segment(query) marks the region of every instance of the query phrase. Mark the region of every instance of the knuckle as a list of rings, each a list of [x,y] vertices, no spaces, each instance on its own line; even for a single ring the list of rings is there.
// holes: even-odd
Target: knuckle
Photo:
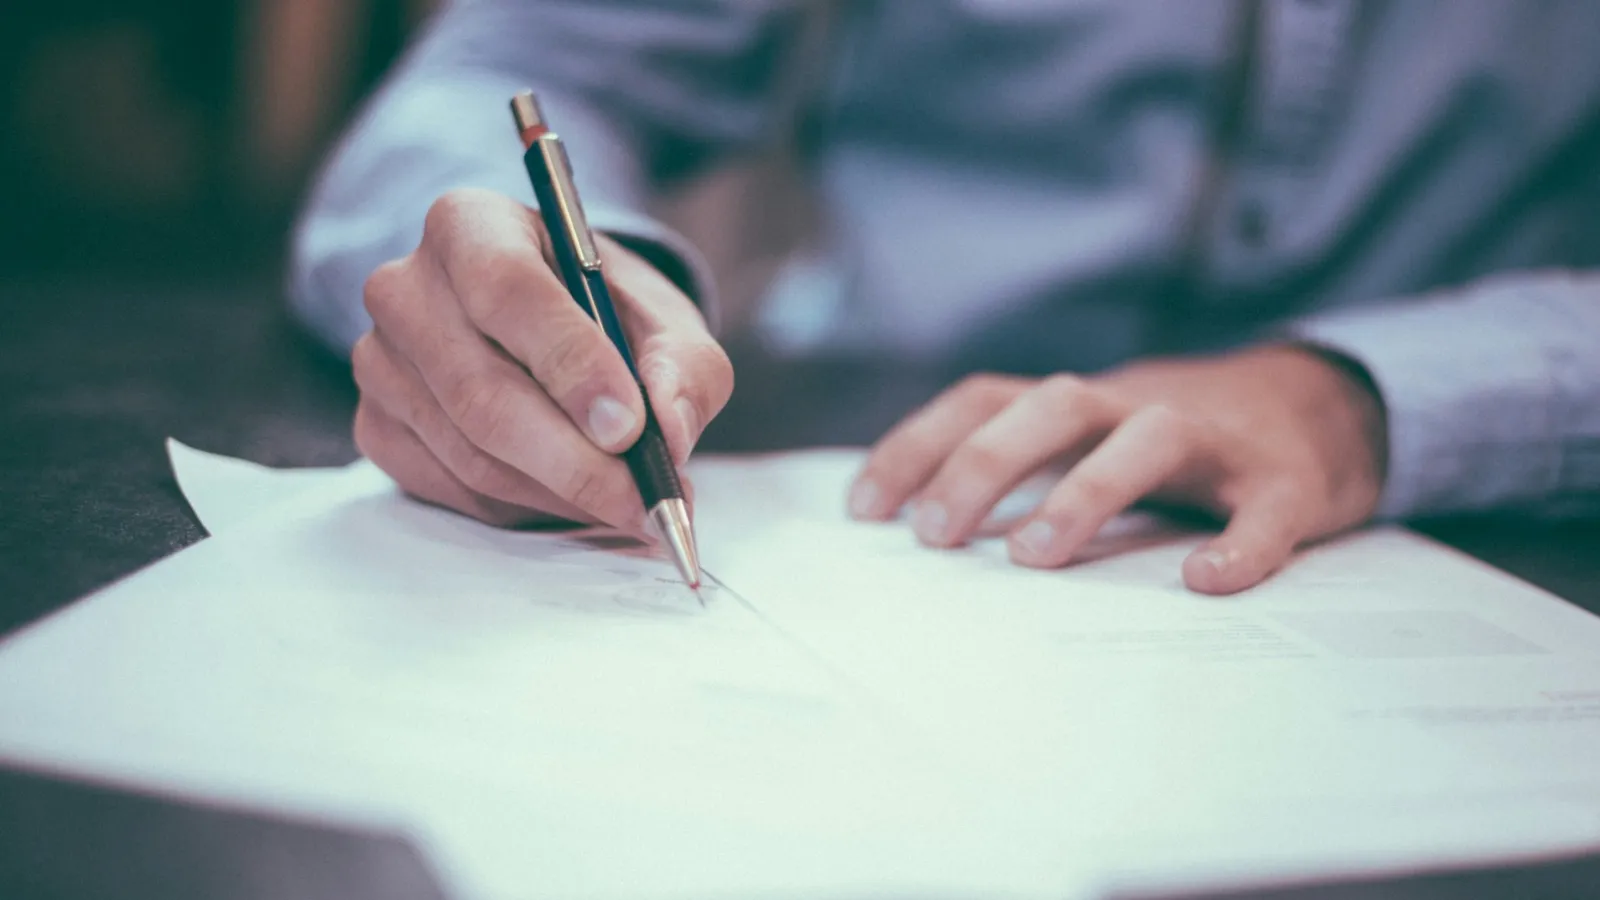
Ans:
[[[531,287],[537,283],[538,264],[515,252],[500,250],[489,254],[477,272],[469,289],[463,292],[464,305],[480,329],[487,333],[512,338],[527,319],[525,315]]]
[[[1325,480],[1312,471],[1299,469],[1286,472],[1269,481],[1262,491],[1263,496],[1273,498],[1281,507],[1301,512],[1311,506],[1324,491]]]
[[[958,402],[993,412],[1005,407],[1026,390],[1029,380],[1014,376],[985,372],[971,375],[962,380],[951,393]]]
[[[970,478],[974,476],[985,479],[1001,478],[1009,467],[1009,455],[1002,449],[986,442],[970,440],[963,444],[953,453],[948,466],[960,478]]]
[[[358,405],[352,424],[352,436],[358,450],[363,456],[371,458],[378,442],[375,424],[373,420],[374,410],[370,402],[363,400]]]
[[[995,396],[1001,388],[1003,383],[1003,377],[992,373],[984,372],[966,376],[957,384],[953,392],[961,398],[974,401],[985,401]]]
[[[616,507],[620,494],[616,485],[599,468],[579,466],[573,468],[562,481],[559,492],[561,496],[578,509],[598,516],[603,519]]]
[[[1055,373],[1040,381],[1039,388],[1043,391],[1064,396],[1073,396],[1090,391],[1090,385],[1079,376],[1068,373]]]
[[[480,191],[468,188],[458,188],[443,193],[431,204],[424,218],[423,238],[425,243],[430,243],[446,235],[458,227],[468,211],[480,202]]]
[[[1078,477],[1073,487],[1073,494],[1079,506],[1095,510],[1102,510],[1116,505],[1119,498],[1118,486],[1103,476]]]
[[[861,476],[882,486],[909,490],[919,478],[920,467],[931,458],[932,453],[929,449],[930,441],[919,433],[921,429],[914,423],[909,427],[899,427],[883,438],[872,449]]]
[[[404,262],[400,260],[390,260],[376,267],[363,284],[363,305],[374,321],[382,321],[390,318],[398,312],[404,296],[402,285],[404,277]]]
[[[539,359],[535,360],[533,368],[552,395],[559,400],[567,396],[594,373],[602,369],[606,362],[606,352],[615,353],[604,342],[597,328],[585,324],[564,329],[547,342]]]
[[[478,276],[480,280],[475,293],[499,307],[511,307],[528,297],[531,288],[546,267],[543,261],[532,248],[506,247],[494,249],[486,254]]]
[[[1093,401],[1093,388],[1081,378],[1070,374],[1058,373],[1045,378],[1036,386],[1035,391],[1048,404],[1054,406],[1066,406]]]
[[[1171,406],[1164,403],[1155,403],[1144,407],[1138,412],[1153,437],[1169,442],[1184,443],[1192,441],[1197,435],[1197,424]]]
[[[372,392],[377,362],[375,356],[380,351],[371,332],[367,332],[360,337],[353,346],[351,352],[351,363],[352,375],[359,389],[364,393]]]
[[[420,251],[447,258],[459,247],[476,240],[483,232],[482,223],[497,201],[512,202],[490,191],[479,188],[457,188],[440,195],[430,206],[424,217]]]
[[[399,407],[395,412],[407,425],[419,430],[425,429],[435,433],[444,427],[440,422],[440,418],[447,418],[426,388],[419,388],[414,385],[401,384],[397,389],[400,395],[394,406]]]
[[[494,445],[507,426],[511,402],[511,387],[504,382],[490,377],[477,376],[464,379],[452,398],[451,409],[452,417],[465,436],[479,446]]]
[[[493,498],[500,498],[505,494],[507,485],[503,474],[492,459],[480,451],[470,448],[464,448],[460,451],[453,453],[449,464],[452,472],[459,481],[474,493]]]
[[[726,403],[732,392],[735,374],[731,360],[725,350],[715,342],[708,341],[691,345],[686,352],[685,367],[713,403],[716,410]]]

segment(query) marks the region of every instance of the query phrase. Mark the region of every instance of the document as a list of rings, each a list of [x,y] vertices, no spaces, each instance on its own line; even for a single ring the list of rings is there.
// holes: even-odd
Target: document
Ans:
[[[457,897],[749,897],[776,890],[803,896],[994,892],[1032,897],[1061,882],[1068,862],[1007,834],[986,797],[947,771],[898,717],[730,590],[713,583],[698,601],[654,551],[606,532],[535,533],[499,530],[406,499],[364,466],[281,496],[256,486],[265,512],[220,526],[215,536],[0,643],[0,757],[8,762],[198,797],[402,829],[415,836]]]
[[[1423,861],[1476,820],[1494,837],[1478,851],[1491,856],[1523,840],[1534,845],[1568,826],[1590,843],[1600,815],[1600,693],[1600,619],[1404,529],[1378,529],[1311,548],[1262,587],[1231,598],[1200,597],[1181,589],[1179,563],[1203,536],[1176,534],[1149,519],[1125,518],[1102,534],[1087,563],[1057,573],[1011,566],[998,540],[947,553],[920,548],[903,524],[855,524],[805,497],[840,497],[860,457],[840,455],[783,462],[736,461],[700,486],[700,502],[721,511],[741,496],[771,496],[804,512],[760,525],[757,512],[709,519],[702,528],[711,570],[761,602],[767,613],[873,693],[891,703],[996,797],[1009,788],[1013,813],[1091,853],[1101,874],[1117,869],[1116,883],[1141,884],[1159,857],[1195,881],[1207,870],[1223,881],[1269,876],[1276,857],[1335,867],[1359,858],[1374,866]]]
[[[709,586],[701,606],[653,550],[604,531],[500,531],[406,499],[373,467],[282,473],[173,447],[174,473],[212,537],[0,643],[0,759],[113,782],[408,830],[460,897],[594,897],[947,895],[1093,897],[1110,890],[1230,884],[1565,852],[1600,842],[1600,619],[1407,531],[1377,529],[1309,550],[1265,586],[1230,599],[1184,592],[1177,566],[1199,537],[1131,516],[1104,531],[1085,563],[1055,573],[1015,569],[994,540],[949,553],[921,549],[904,526],[851,523],[841,511],[857,450],[696,460],[697,518]]]

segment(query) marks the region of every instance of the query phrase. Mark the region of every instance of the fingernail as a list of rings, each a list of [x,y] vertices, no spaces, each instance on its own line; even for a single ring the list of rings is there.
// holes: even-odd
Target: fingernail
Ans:
[[[1040,520],[1035,520],[1022,528],[1013,537],[1014,544],[1028,556],[1035,558],[1041,558],[1048,555],[1056,537],[1056,530],[1050,523]]]
[[[849,510],[852,516],[862,519],[873,518],[879,515],[879,506],[881,499],[881,493],[875,483],[870,480],[863,479],[856,482],[852,488],[848,500]]]
[[[674,408],[683,425],[684,435],[683,452],[686,459],[678,460],[679,465],[685,462],[689,453],[700,436],[700,425],[698,412],[692,403],[685,397],[681,397],[674,401]]]
[[[1209,549],[1198,554],[1197,559],[1201,564],[1210,568],[1215,572],[1219,574],[1225,571],[1230,561],[1229,555],[1219,550]]]
[[[591,437],[603,448],[614,448],[627,438],[637,424],[637,416],[628,406],[609,396],[602,396],[594,401],[589,409],[588,422]]]
[[[918,503],[913,516],[913,529],[922,540],[929,543],[943,543],[949,518],[946,511],[941,504],[933,502]]]

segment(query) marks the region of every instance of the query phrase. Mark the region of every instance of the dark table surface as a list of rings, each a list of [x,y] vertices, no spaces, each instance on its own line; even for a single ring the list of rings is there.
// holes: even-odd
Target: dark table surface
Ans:
[[[304,337],[286,317],[273,278],[237,283],[172,285],[107,281],[0,286],[0,633],[6,633],[205,536],[171,477],[162,444],[168,435],[200,448],[279,466],[335,465],[356,457],[348,426],[356,395],[345,364]],[[750,354],[736,354],[741,385],[729,410],[702,444],[712,450],[757,450],[824,443],[863,443],[889,424],[875,411],[910,405],[934,393],[934,381],[840,368],[787,370]],[[1419,523],[1421,530],[1597,613],[1600,607],[1600,522],[1550,524],[1485,518]],[[1600,896],[1599,864],[1583,870],[1582,884],[1597,893],[1528,892],[1518,896]],[[52,808],[68,821],[90,815],[79,794]],[[819,430],[821,396],[831,397],[830,426]],[[1427,893],[1431,896],[1502,896],[1494,893]],[[874,403],[854,403],[870,391]],[[257,832],[245,824],[240,839]]]

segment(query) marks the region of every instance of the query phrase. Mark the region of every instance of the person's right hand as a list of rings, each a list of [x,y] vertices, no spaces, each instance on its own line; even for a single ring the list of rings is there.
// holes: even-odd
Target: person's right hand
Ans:
[[[643,428],[644,407],[636,382],[599,327],[575,304],[549,259],[549,244],[538,213],[507,197],[480,190],[459,190],[439,198],[428,212],[420,245],[411,255],[381,265],[365,283],[365,304],[375,324],[353,347],[352,367],[361,394],[353,432],[360,450],[414,496],[501,526],[551,520],[597,522],[642,531],[645,515],[638,492],[618,454],[633,444]],[[596,237],[616,306],[673,457],[681,466],[707,423],[721,411],[733,388],[732,366],[693,303],[647,262],[600,234]]]

